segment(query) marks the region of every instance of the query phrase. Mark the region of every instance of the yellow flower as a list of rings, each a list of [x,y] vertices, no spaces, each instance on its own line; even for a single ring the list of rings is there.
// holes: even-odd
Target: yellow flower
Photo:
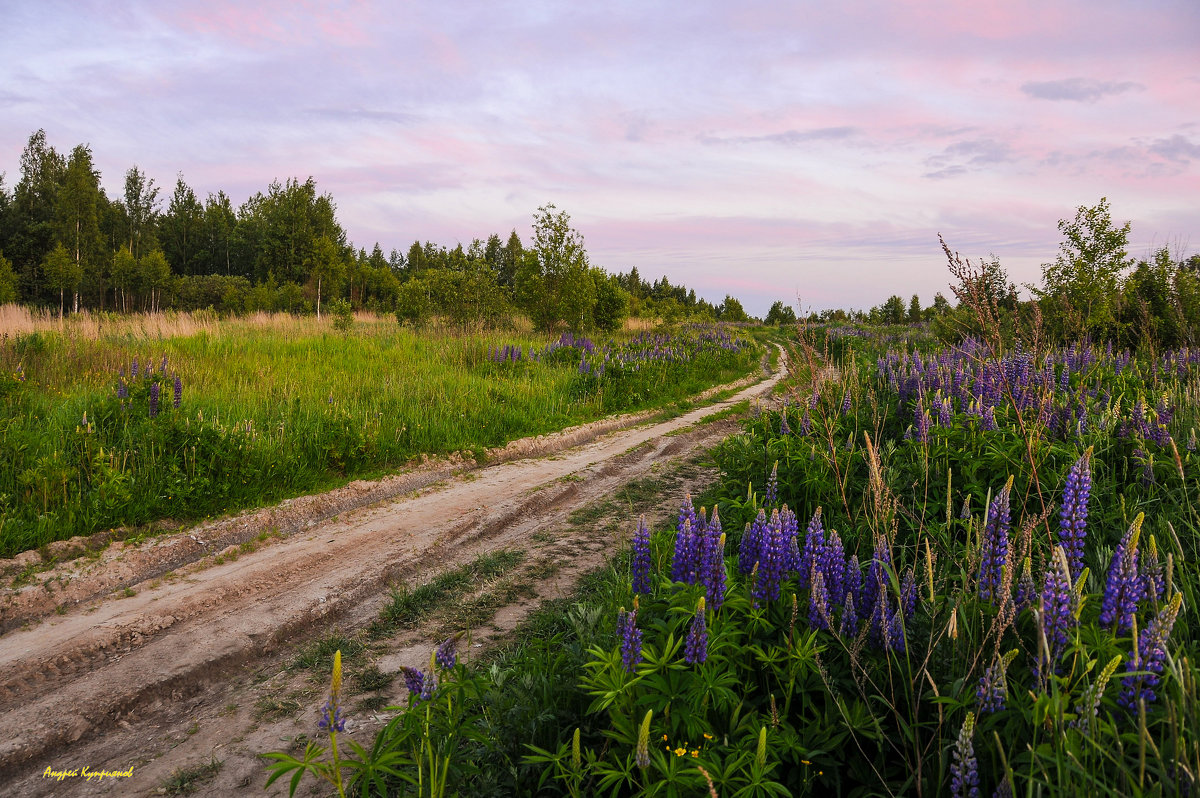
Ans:
[[[683,757],[686,752],[685,748],[682,747],[674,749],[674,754],[678,757]]]
[[[698,749],[696,750],[692,750],[690,755],[694,758],[698,758],[699,751]]]
[[[713,735],[708,733],[704,733],[703,737],[707,740],[711,740],[713,739]]]

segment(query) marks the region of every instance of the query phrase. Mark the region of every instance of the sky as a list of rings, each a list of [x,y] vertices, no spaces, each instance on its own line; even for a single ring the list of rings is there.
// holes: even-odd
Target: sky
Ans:
[[[919,295],[926,306],[951,282],[937,235],[968,259],[997,257],[1016,283],[1035,283],[1059,249],[1058,222],[1107,196],[1115,222],[1131,221],[1130,253],[1139,259],[1164,246],[1181,255],[1200,252],[1200,4],[1194,0],[808,1],[570,2],[334,2],[226,0],[0,0],[0,167],[9,190],[19,179],[19,157],[31,133],[42,127],[59,152],[87,143],[109,196],[120,196],[126,171],[136,164],[170,195],[179,173],[201,198],[224,189],[236,206],[277,179],[312,177],[336,201],[339,219],[355,246],[406,250],[415,238],[449,246],[515,230],[528,242],[533,213],[548,202],[569,213],[594,265],[683,283],[715,303],[730,293],[760,317],[778,299],[802,310],[873,307],[892,295]]]

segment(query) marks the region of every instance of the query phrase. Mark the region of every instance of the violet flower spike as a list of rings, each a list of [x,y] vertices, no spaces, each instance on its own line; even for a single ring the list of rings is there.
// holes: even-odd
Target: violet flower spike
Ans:
[[[1132,673],[1122,679],[1123,689],[1117,701],[1120,705],[1134,712],[1139,701],[1152,702],[1157,698],[1153,688],[1159,684],[1166,657],[1166,644],[1182,605],[1182,594],[1177,592],[1169,602],[1136,638],[1137,644],[1127,663],[1128,670],[1141,673]]]
[[[637,608],[636,599],[633,612],[626,612],[623,608],[619,609],[617,630],[620,641],[623,668],[628,673],[633,673],[635,668],[642,660],[642,633],[636,624]]]
[[[1011,522],[1010,511],[1010,495],[1013,479],[1011,475],[1005,486],[993,499],[989,507],[988,518],[982,537],[982,546],[979,582],[979,594],[981,599],[990,600],[994,603],[1004,603],[1000,592],[1003,588],[1003,569],[1008,559],[1008,535]]]
[[[1119,634],[1131,629],[1138,602],[1143,598],[1144,583],[1139,573],[1137,547],[1144,516],[1140,512],[1114,551],[1106,582],[1099,619],[1101,626],[1114,626]]]
[[[1091,483],[1091,466],[1090,461],[1092,452],[1090,448],[1078,459],[1069,472],[1064,490],[1060,515],[1059,541],[1066,551],[1072,575],[1080,573],[1083,567],[1084,547]]]
[[[632,589],[634,593],[649,593],[651,588],[651,567],[650,532],[643,514],[639,519],[637,528],[633,537],[631,563],[632,579]]]
[[[951,766],[951,795],[955,798],[979,798],[980,794],[977,763],[972,740],[975,722],[974,712],[968,712],[956,741]]]
[[[706,662],[708,653],[708,634],[705,613],[705,600],[702,596],[699,600],[697,609],[690,626],[685,641],[685,661],[691,665]]]

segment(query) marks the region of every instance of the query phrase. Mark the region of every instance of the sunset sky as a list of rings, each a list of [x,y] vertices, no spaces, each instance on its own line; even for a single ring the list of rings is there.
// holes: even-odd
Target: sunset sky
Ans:
[[[0,167],[9,190],[19,179],[19,157],[31,132],[41,127],[60,152],[88,143],[109,196],[119,195],[126,170],[136,163],[170,194],[179,171],[201,198],[223,188],[237,205],[276,178],[312,176],[337,202],[339,219],[356,246],[405,249],[416,238],[450,246],[514,229],[528,241],[533,210],[549,201],[569,212],[596,266],[681,281],[715,302],[732,292],[757,316],[780,298],[801,309],[875,306],[894,293],[919,293],[925,305],[949,282],[937,234],[969,258],[996,254],[1016,282],[1036,281],[1059,245],[1058,220],[1107,196],[1117,221],[1132,220],[1131,253],[1138,258],[1165,244],[1182,254],[1200,251],[1200,4],[1196,0],[947,2],[495,2],[300,2],[0,0]]]

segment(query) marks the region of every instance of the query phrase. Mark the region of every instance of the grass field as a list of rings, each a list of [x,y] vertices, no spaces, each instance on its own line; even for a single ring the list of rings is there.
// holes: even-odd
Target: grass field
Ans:
[[[349,330],[336,331],[329,321],[276,315],[222,321],[205,314],[140,317],[87,317],[64,325],[7,308],[0,315],[7,329],[0,346],[0,557],[58,540],[116,526],[132,526],[166,518],[183,521],[257,505],[398,467],[421,455],[482,450],[524,436],[544,433],[614,412],[666,405],[749,373],[761,356],[761,347],[715,329],[625,333],[612,340],[576,341],[521,331],[464,332],[434,328],[417,331],[401,328],[391,318],[360,317]]]

